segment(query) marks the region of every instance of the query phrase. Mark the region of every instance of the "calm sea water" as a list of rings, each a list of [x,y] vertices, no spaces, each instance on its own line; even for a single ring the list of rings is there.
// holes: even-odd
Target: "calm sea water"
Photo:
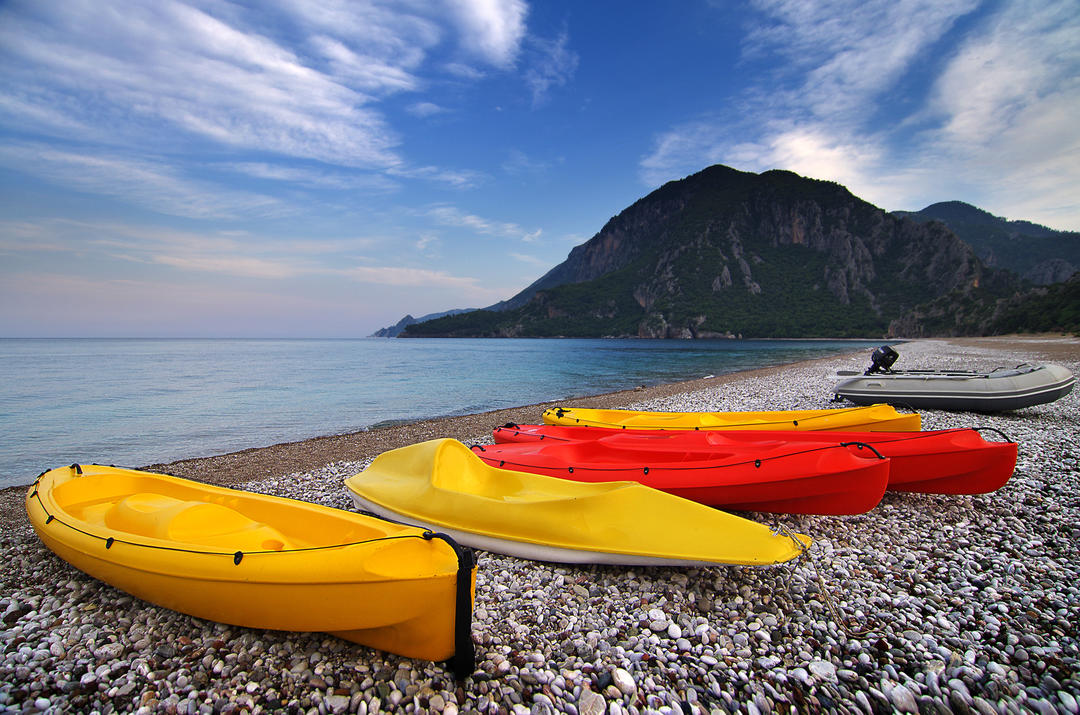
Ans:
[[[44,469],[76,462],[135,466],[227,452],[323,435],[352,432],[389,422],[464,414],[769,366],[873,346],[874,342],[830,341],[492,340],[438,339],[276,340],[0,339],[0,486],[28,484]]]

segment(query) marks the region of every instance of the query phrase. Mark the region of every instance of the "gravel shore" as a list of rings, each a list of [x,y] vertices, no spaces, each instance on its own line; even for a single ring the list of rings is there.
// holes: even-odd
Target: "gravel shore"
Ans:
[[[626,568],[539,563],[480,552],[473,628],[478,663],[474,676],[458,683],[443,665],[400,658],[321,634],[263,631],[219,625],[159,608],[112,589],[67,565],[42,546],[21,512],[24,489],[0,492],[0,619],[0,712],[444,712],[564,712],[573,715],[632,712],[1080,712],[1080,460],[1080,391],[1054,403],[998,415],[921,411],[924,429],[994,426],[1020,444],[1014,478],[994,495],[950,496],[891,493],[866,515],[839,517],[746,514],[752,519],[811,535],[816,545],[798,562],[774,568]],[[536,422],[544,405],[389,429],[157,467],[170,472],[348,509],[352,504],[341,482],[386,448],[443,435],[489,444],[491,427],[504,421]],[[573,401],[576,405],[668,410],[795,409],[829,407],[834,370],[866,368],[868,352],[687,384]],[[1080,338],[1017,338],[921,341],[903,344],[898,368],[943,367],[987,368],[1024,362],[1058,362],[1080,375]],[[280,462],[304,467],[284,472]]]

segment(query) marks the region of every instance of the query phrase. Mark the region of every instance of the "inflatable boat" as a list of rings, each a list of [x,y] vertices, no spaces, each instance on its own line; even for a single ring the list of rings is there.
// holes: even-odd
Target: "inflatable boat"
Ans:
[[[44,472],[27,492],[25,503],[31,524],[43,543],[65,561],[90,575],[149,602],[196,617],[239,626],[290,631],[324,631],[355,642],[408,657],[435,661],[450,660],[459,677],[471,675],[474,661],[470,628],[475,578],[474,554],[443,535],[321,505],[218,487],[169,476],[120,468],[78,464]]]
[[[1069,393],[1077,380],[1067,368],[1055,364],[1032,365],[1023,364],[1012,368],[999,368],[986,372],[955,370],[892,370],[891,366],[899,355],[888,346],[883,346],[874,352],[872,365],[865,373],[839,381],[833,390],[837,399],[845,399],[859,405],[886,403],[911,407],[960,411],[994,412],[1012,410],[1053,402]]]

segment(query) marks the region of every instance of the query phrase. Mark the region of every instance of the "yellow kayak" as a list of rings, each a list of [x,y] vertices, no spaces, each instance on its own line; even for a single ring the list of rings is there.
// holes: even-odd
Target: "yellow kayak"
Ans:
[[[460,442],[450,439],[437,439],[382,453],[366,470],[345,480],[358,508],[405,522],[440,529],[466,545],[529,559],[560,562],[659,565],[775,564],[793,559],[811,545],[809,537],[776,533],[766,526],[632,482],[583,483],[490,467]]]
[[[543,423],[551,425],[585,425],[620,429],[695,430],[780,430],[894,432],[919,431],[922,425],[919,414],[900,414],[891,405],[877,404],[870,406],[836,409],[781,411],[709,412],[654,412],[606,409],[568,408],[550,408],[543,413]]]
[[[179,478],[114,467],[73,465],[44,472],[27,492],[26,507],[32,526],[46,546],[69,563],[92,576],[149,602],[197,617],[240,626],[291,631],[325,631],[358,643],[413,658],[436,661],[453,659],[456,672],[472,673],[473,653],[470,626],[475,574],[473,554],[441,535],[311,503],[222,488]]]

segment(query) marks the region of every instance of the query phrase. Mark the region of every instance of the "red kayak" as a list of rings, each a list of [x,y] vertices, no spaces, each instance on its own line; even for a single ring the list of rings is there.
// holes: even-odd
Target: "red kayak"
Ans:
[[[882,498],[888,482],[888,460],[862,444],[776,444],[754,449],[716,447],[709,444],[658,440],[648,436],[640,437],[619,431],[613,435],[585,441],[548,440],[472,447],[480,459],[492,466],[586,482],[633,481],[704,504],[738,510],[809,514],[859,514],[874,508]]]
[[[856,442],[867,444],[889,459],[890,467],[888,490],[943,494],[975,494],[992,492],[1003,486],[1012,475],[1017,460],[1017,444],[1011,441],[987,442],[976,428],[915,432],[768,432],[764,431],[684,432],[662,432],[642,430],[613,430],[599,427],[508,424],[493,431],[496,443],[582,442],[623,435],[652,440],[666,451],[677,441],[699,449],[733,449],[766,450],[781,444],[806,446]]]

